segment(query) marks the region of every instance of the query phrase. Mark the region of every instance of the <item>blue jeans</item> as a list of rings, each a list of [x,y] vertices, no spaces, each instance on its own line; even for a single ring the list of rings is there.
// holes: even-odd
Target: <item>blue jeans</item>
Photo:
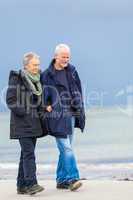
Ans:
[[[67,135],[67,138],[56,138],[57,147],[58,147],[60,153],[59,158],[56,174],[57,177],[56,178],[57,183],[71,182],[73,180],[79,180],[79,173],[76,162],[74,154],[72,147],[73,138],[74,130],[75,119],[76,118],[72,117],[72,133],[71,135]]]

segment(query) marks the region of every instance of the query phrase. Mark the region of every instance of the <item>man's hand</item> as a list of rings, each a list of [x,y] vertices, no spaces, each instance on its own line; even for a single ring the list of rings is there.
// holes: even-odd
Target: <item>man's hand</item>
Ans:
[[[51,105],[50,105],[46,107],[46,110],[49,112],[53,111],[52,110],[52,109]]]

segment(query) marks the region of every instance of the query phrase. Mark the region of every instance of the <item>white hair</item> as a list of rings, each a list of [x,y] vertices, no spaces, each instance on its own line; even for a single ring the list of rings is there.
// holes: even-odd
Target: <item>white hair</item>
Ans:
[[[55,49],[54,54],[56,55],[60,53],[61,51],[65,49],[66,50],[70,53],[70,47],[68,45],[64,44],[58,44]]]
[[[40,58],[37,54],[32,52],[27,52],[29,53],[25,53],[23,57],[23,66],[24,66],[28,65],[31,59],[34,58],[41,60],[40,59]]]

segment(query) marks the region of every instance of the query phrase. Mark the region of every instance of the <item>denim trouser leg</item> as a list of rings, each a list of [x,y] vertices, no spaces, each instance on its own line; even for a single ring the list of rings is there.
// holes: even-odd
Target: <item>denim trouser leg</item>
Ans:
[[[73,132],[72,135],[68,135],[68,137],[66,138],[56,138],[57,147],[58,147],[60,153],[59,158],[57,169],[57,177],[56,179],[57,183],[68,182],[69,182],[76,179],[77,181],[79,178],[79,173],[78,171],[76,162],[74,154],[72,147],[73,136]],[[72,125],[74,131],[74,120],[72,117]]]
[[[18,172],[17,183],[17,187],[20,187],[33,185],[37,183],[36,175],[36,171],[35,154],[34,154],[36,142],[36,138],[22,138],[18,140],[20,141],[19,142],[21,147],[21,153],[19,167]]]

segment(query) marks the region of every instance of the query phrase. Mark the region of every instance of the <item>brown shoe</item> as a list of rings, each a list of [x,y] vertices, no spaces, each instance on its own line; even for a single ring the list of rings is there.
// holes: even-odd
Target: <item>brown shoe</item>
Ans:
[[[59,189],[69,189],[69,183],[65,182],[63,183],[57,183],[56,188]]]
[[[82,185],[82,184],[79,180],[75,180],[71,182],[69,186],[69,188],[71,191],[75,191],[81,187]]]

